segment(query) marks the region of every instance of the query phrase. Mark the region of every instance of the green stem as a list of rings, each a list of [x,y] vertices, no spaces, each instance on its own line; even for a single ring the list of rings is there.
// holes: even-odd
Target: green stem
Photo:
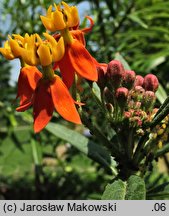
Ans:
[[[141,139],[139,141],[133,157],[133,164],[134,162],[135,166],[139,166],[138,165],[141,159],[142,160],[144,157],[144,153],[143,149],[149,134],[147,133],[145,133],[145,135],[141,137]]]
[[[161,156],[164,155],[164,154],[169,152],[169,143],[165,145],[164,146],[164,147],[158,150],[157,151],[155,155],[156,158]]]
[[[39,166],[40,164],[39,157],[38,156],[38,152],[37,145],[36,141],[32,139],[31,141],[32,151],[34,161],[35,165]]]
[[[134,142],[133,144],[134,140],[134,128],[131,128],[131,129],[128,136],[128,140],[127,153],[129,159],[132,159],[133,154],[133,150]]]
[[[44,66],[42,67],[43,71],[43,78],[49,80],[53,80],[54,76],[54,71],[52,67],[52,65],[47,65],[49,66]]]
[[[72,96],[75,101],[77,100],[77,94],[76,81],[76,76],[75,74],[75,78],[72,86],[71,89]]]
[[[95,135],[98,140],[102,142],[104,146],[110,150],[115,157],[118,157],[119,155],[118,149],[117,149],[115,145],[112,145],[112,144],[107,138],[97,127],[92,125],[92,124],[85,115],[86,114],[81,113],[81,117],[82,121],[84,124],[85,125],[86,125],[91,132],[91,133]]]
[[[19,58],[20,62],[22,68],[26,66],[27,66],[27,65],[22,58]]]
[[[91,85],[89,84],[91,94],[95,101],[98,106],[102,112],[102,113],[106,114],[104,113],[108,111],[107,110],[106,111],[102,103],[98,97],[96,95],[93,90]]]
[[[35,183],[36,191],[37,199],[40,199],[41,197],[42,190],[41,189],[42,181],[41,177],[43,177],[42,174],[43,174],[42,169],[42,168],[38,155],[38,149],[37,144],[38,144],[33,138],[31,141],[32,150],[33,158],[35,166]]]

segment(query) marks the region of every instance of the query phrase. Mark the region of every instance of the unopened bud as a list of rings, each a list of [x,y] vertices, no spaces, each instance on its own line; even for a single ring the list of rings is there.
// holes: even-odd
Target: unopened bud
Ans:
[[[145,92],[146,91],[142,88],[144,87],[139,86],[135,86],[133,90],[131,92],[131,98],[135,101],[142,101],[143,96]]]
[[[115,95],[116,99],[118,103],[121,108],[124,107],[127,101],[128,97],[128,93],[129,93],[128,89],[124,87],[121,87],[117,89]]]
[[[151,91],[156,92],[158,88],[159,84],[158,80],[156,76],[152,74],[149,74],[144,77],[144,81],[143,86],[146,91]]]
[[[142,76],[138,75],[137,75],[135,79],[134,86],[143,86],[144,78]]]
[[[155,93],[152,91],[145,91],[145,93],[143,99],[143,103],[142,103],[144,108],[146,109],[144,110],[151,111],[154,105],[156,98]]]
[[[104,95],[107,103],[113,103],[113,95],[110,90],[106,87],[105,86],[103,93],[104,91]]]
[[[136,76],[134,71],[130,70],[125,70],[125,73],[123,82],[123,86],[129,89],[130,90],[133,86]]]
[[[99,66],[98,68],[97,66],[98,75],[98,79],[97,83],[100,88],[103,89],[104,89],[104,88],[106,84],[106,79],[105,75],[107,71],[107,67],[103,67]]]
[[[117,60],[113,60],[108,63],[108,64],[106,76],[107,78],[107,82],[109,82],[112,87],[112,88],[117,89],[120,85],[122,80],[123,80],[125,72],[124,68],[121,62]]]
[[[113,105],[110,103],[106,103],[106,107],[109,112],[109,113],[113,113],[114,109]]]
[[[135,102],[135,107],[134,107],[136,110],[141,108],[141,103],[142,102],[139,101]]]
[[[125,111],[127,112],[124,112],[124,117],[129,119],[132,115],[133,114],[129,111]]]

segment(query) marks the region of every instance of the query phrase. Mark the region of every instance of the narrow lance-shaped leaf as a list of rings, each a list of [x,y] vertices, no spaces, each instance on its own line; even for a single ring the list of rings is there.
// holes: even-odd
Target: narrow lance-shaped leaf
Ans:
[[[93,142],[92,142],[87,138],[79,133],[64,126],[57,124],[53,123],[49,123],[46,128],[46,129],[54,135],[68,142],[74,146],[76,148],[85,154],[92,159],[103,165],[104,167],[110,171],[115,170],[116,163],[110,155],[106,150],[105,148],[98,145]]]

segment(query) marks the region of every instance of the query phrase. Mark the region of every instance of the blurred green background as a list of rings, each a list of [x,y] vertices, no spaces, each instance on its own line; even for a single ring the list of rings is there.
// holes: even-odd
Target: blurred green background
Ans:
[[[102,193],[107,182],[112,179],[111,175],[98,164],[90,159],[69,143],[61,139],[44,129],[40,134],[34,135],[32,128],[32,109],[21,114],[15,111],[16,105],[14,101],[16,95],[17,85],[16,78],[19,72],[15,63],[11,65],[11,62],[5,60],[1,54],[0,59],[0,199],[100,199]],[[97,0],[87,1],[66,1],[68,4],[77,5],[80,11],[81,21],[81,28],[89,24],[83,16],[88,15],[92,17],[95,23],[93,30],[86,36],[87,48],[98,61],[107,63],[114,58],[116,53],[120,53],[126,60],[132,69],[138,74],[144,75],[148,73],[152,73],[158,76],[161,85],[157,94],[158,100],[157,105],[163,102],[169,92],[169,1],[163,0],[109,0],[101,1]],[[30,34],[36,32],[40,34],[45,30],[40,21],[39,15],[44,14],[49,5],[53,3],[59,3],[59,1],[39,0],[35,1],[31,0],[0,0],[0,47],[7,38],[8,34],[17,33],[24,35],[26,32]],[[162,183],[168,180],[169,164],[167,154],[161,160],[160,165],[154,168],[155,172],[149,172],[146,177],[147,187],[157,184]],[[78,127],[66,122],[55,114],[51,121],[66,126],[90,137],[90,133],[83,127]]]

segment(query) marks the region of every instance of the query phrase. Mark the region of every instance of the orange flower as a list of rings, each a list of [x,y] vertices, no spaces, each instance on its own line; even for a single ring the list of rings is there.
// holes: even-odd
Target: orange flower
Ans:
[[[77,30],[78,26],[72,30],[73,29],[65,29],[65,31],[60,33],[64,37],[65,45],[65,53],[63,57],[60,61],[55,63],[54,68],[59,67],[60,70],[62,75],[62,78],[67,87],[70,88],[74,80],[75,72],[79,76],[83,78],[85,78],[92,81],[97,81],[98,79],[97,66],[96,62],[97,62],[90,54],[85,47],[86,43],[85,41],[84,34],[92,30],[93,25],[93,21],[90,17],[86,17],[89,19],[90,23],[90,27],[82,29],[82,30],[78,29]],[[59,34],[54,35],[57,41],[60,36],[60,34]]]
[[[73,42],[65,46],[65,53],[62,59],[58,62],[58,66],[59,66],[61,72],[62,78],[67,87],[70,88],[74,80],[75,72],[81,77],[85,78],[92,81],[97,81],[98,77],[97,71],[92,57],[84,46],[78,40],[74,39],[73,38]]]
[[[24,111],[28,109],[31,105],[33,106],[34,124],[34,129],[35,133],[39,132],[47,125],[51,118],[53,113],[54,107],[58,113],[65,119],[74,123],[81,124],[80,118],[75,106],[75,103],[70,94],[67,88],[60,78],[59,76],[53,74],[53,79],[46,79],[42,74],[36,67],[30,66],[24,66],[21,70],[18,81],[18,93],[17,95],[20,99],[20,106],[15,110],[19,111]]]
[[[94,62],[93,63],[93,58],[90,54],[85,47],[85,42],[84,35],[85,31],[78,29],[79,23],[78,13],[76,7],[71,7],[62,1],[61,5],[55,6],[55,10],[56,11],[52,12],[52,7],[49,7],[48,11],[46,16],[41,16],[41,19],[46,29],[50,31],[60,31],[60,34],[56,34],[55,39],[57,40],[63,36],[65,48],[65,52],[63,56],[60,60],[56,62],[55,67],[59,67],[62,77],[63,81],[69,89],[70,88],[74,80],[75,73],[81,77],[85,78],[92,81],[97,81],[98,77],[96,66]],[[57,16],[59,19],[54,18]],[[76,13],[73,12],[76,11]]]

